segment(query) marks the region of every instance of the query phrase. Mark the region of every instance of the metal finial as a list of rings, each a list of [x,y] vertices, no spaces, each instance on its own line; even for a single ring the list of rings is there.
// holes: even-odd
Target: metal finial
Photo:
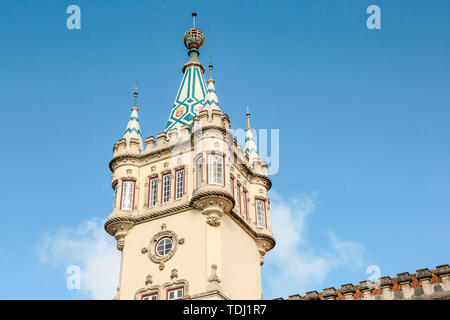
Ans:
[[[213,78],[213,74],[212,76],[213,72],[212,58],[210,55],[210,59],[209,70],[210,80],[214,79]]]
[[[250,128],[250,114],[248,104],[247,106],[247,114],[246,112],[247,119],[247,123],[248,127],[246,128]]]
[[[134,96],[134,108],[136,108],[137,101],[138,91],[138,83],[137,81],[135,85]]]
[[[192,13],[193,21],[193,28],[196,28],[196,19],[197,13],[195,12]]]

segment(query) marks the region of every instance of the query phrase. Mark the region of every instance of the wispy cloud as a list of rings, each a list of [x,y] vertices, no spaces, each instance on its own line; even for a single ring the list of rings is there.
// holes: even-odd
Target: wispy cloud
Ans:
[[[329,248],[325,250],[309,244],[306,238],[307,218],[315,211],[318,195],[317,193],[284,199],[275,192],[271,192],[271,224],[277,244],[274,250],[268,254],[265,267],[267,272],[266,280],[271,290],[273,297],[290,295],[296,293],[303,293],[321,285],[325,277],[334,269],[339,267],[352,268],[363,265],[364,246],[356,242],[342,240],[332,231],[324,232],[327,238]]]
[[[78,265],[81,270],[81,286],[80,290],[88,297],[94,299],[112,299],[115,295],[119,279],[120,259],[120,254],[115,247],[115,240],[104,231],[102,220],[94,218],[81,224],[76,228],[61,228],[55,234],[49,235],[45,235],[37,248],[38,256],[41,263],[46,264],[50,267],[61,269],[65,271],[69,265]],[[67,281],[63,279],[60,281]]]

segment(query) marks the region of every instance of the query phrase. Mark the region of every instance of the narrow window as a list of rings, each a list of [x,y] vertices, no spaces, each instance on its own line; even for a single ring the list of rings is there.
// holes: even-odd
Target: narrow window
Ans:
[[[114,187],[113,200],[113,207],[114,209],[117,205],[117,197],[118,187],[118,183],[116,183]]]
[[[208,154],[208,183],[211,184],[215,184],[224,185],[224,176],[223,178],[224,172],[224,167],[223,163],[224,159],[222,155],[210,154]]]
[[[163,176],[162,196],[162,203],[166,203],[169,201],[170,197],[170,174],[167,174]]]
[[[122,182],[122,189],[121,206],[121,210],[131,211],[133,210],[134,200],[134,196],[135,182],[130,180],[128,180]]]
[[[237,212],[240,213],[241,213],[241,201],[240,190],[240,186],[238,182],[236,185],[236,194],[237,198],[235,199],[236,201]]]
[[[243,208],[245,217],[248,218],[247,205],[247,192],[244,188],[243,193]]]
[[[175,189],[176,187],[175,194],[175,199],[181,199],[183,195],[184,189],[184,169],[179,169],[181,170],[176,171],[176,178]]]
[[[157,300],[157,295],[159,294],[155,293],[151,293],[149,294],[143,295],[141,299],[144,300]]]
[[[230,176],[230,180],[231,192],[234,199],[235,192],[234,194],[234,178]]]
[[[178,287],[180,288],[171,289],[167,291],[167,300],[177,300],[181,299],[184,295],[184,287]]]
[[[203,159],[204,158],[200,157],[197,162],[197,188],[201,186],[203,178]]]
[[[149,207],[155,206],[156,205],[157,197],[157,186],[158,178],[156,177],[152,178],[150,178],[149,199]]]
[[[257,226],[259,227],[266,228],[266,222],[265,205],[264,201],[257,199],[256,200],[256,212]]]

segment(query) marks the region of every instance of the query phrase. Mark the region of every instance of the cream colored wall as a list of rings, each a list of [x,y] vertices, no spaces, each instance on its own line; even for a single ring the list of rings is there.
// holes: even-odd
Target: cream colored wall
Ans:
[[[206,277],[207,271],[204,263],[205,251],[205,231],[206,225],[204,216],[196,210],[191,210],[186,212],[176,214],[171,216],[134,226],[127,235],[123,252],[123,259],[120,295],[120,299],[134,299],[135,294],[138,289],[145,287],[145,280],[148,274],[151,274],[155,285],[161,285],[171,280],[170,278],[171,270],[175,268],[178,269],[179,279],[187,279],[189,282],[189,295],[204,292],[206,288]],[[148,254],[142,254],[141,249],[148,246],[153,236],[160,231],[163,223],[167,225],[167,230],[171,230],[177,234],[179,238],[185,238],[185,243],[181,245],[178,243],[175,255],[165,263],[165,268],[161,271],[158,264],[154,263],[149,259]]]
[[[226,295],[235,299],[260,299],[262,294],[259,255],[257,246],[254,240],[228,216],[224,216],[220,227],[222,230],[222,286]]]

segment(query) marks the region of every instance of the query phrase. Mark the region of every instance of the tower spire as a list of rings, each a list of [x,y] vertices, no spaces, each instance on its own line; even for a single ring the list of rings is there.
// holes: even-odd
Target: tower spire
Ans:
[[[247,129],[250,129],[251,128],[250,123],[250,117],[249,108],[247,104],[247,111],[246,115],[247,119]]]
[[[213,71],[212,58],[210,57],[209,71],[209,75],[210,75],[209,79],[207,82],[207,91],[204,104],[202,110],[208,110],[208,114],[211,114],[212,110],[217,110],[221,111],[218,98],[215,89],[215,81],[213,78]]]
[[[138,82],[136,81],[134,93],[134,103],[133,108],[137,108],[137,104],[138,88]]]
[[[247,119],[247,128],[245,134],[245,144],[244,148],[247,153],[248,151],[250,163],[252,164],[255,159],[259,158],[257,151],[257,147],[254,138],[253,134],[253,130],[250,125],[250,114],[248,104],[247,107],[247,111],[246,115]]]
[[[205,39],[203,32],[197,27],[196,18],[197,14],[192,12],[193,20],[193,28],[186,31],[183,40],[185,45],[188,50],[189,60],[182,68],[183,78],[170,113],[168,121],[165,128],[165,133],[174,128],[180,128],[185,125],[191,125],[194,117],[198,115],[204,105],[206,92],[205,80],[203,74],[206,68],[198,61],[199,53],[199,49],[203,46]]]
[[[212,80],[213,78],[213,68],[212,61],[212,57],[210,56],[209,72],[209,80]]]
[[[127,142],[128,145],[131,138],[140,140],[139,141],[139,149],[143,151],[143,141],[139,122],[137,102],[138,91],[137,82],[136,83],[133,95],[134,95],[134,103],[132,108],[131,109],[131,113],[127,127],[123,137]]]

